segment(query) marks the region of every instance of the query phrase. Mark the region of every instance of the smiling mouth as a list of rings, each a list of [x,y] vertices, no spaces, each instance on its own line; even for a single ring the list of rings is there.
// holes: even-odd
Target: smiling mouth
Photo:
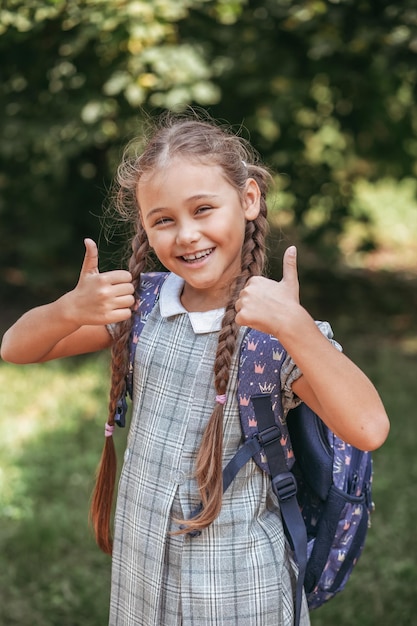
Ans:
[[[191,254],[181,256],[182,259],[188,263],[192,263],[200,260],[208,256],[213,252],[214,248],[211,248]]]

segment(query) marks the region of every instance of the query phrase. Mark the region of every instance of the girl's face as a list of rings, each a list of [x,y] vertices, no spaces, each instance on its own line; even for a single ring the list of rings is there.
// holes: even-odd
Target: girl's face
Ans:
[[[244,191],[241,195],[225,178],[220,167],[216,165],[194,164],[185,159],[177,158],[170,165],[140,179],[137,190],[142,222],[148,237],[149,243],[164,266],[185,280],[182,302],[187,309],[204,311],[224,306],[229,298],[229,286],[241,270],[241,253],[244,237],[246,220],[255,220],[260,210],[260,192],[257,183],[252,179],[247,180]]]

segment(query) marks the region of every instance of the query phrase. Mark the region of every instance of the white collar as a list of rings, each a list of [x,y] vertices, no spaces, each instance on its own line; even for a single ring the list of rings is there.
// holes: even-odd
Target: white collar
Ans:
[[[180,277],[172,273],[170,273],[164,282],[160,291],[159,302],[160,312],[162,317],[167,318],[182,314],[188,314],[193,329],[195,334],[202,334],[217,331],[221,329],[221,322],[226,308],[215,309],[203,312],[188,312],[182,304],[180,299],[184,284],[184,280]]]

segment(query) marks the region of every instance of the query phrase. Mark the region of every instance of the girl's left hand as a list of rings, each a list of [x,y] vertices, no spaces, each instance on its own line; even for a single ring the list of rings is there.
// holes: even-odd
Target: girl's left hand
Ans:
[[[261,277],[251,277],[236,301],[236,322],[274,336],[278,339],[303,373],[292,385],[293,392],[315,411],[333,432],[345,441],[363,450],[371,450],[380,446],[388,434],[389,422],[380,398],[375,388],[365,374],[342,353],[337,350],[320,331],[311,316],[299,303],[299,288],[295,247],[291,246],[286,250],[283,260],[283,279],[278,282]]]
[[[285,251],[283,259],[283,277],[279,282],[259,276],[251,277],[241,292],[235,306],[237,314],[236,321],[239,325],[252,327],[262,332],[276,335],[285,329],[287,322],[294,320],[294,315],[298,312],[304,311],[299,303],[299,285],[297,267],[297,251],[295,246],[291,246]]]

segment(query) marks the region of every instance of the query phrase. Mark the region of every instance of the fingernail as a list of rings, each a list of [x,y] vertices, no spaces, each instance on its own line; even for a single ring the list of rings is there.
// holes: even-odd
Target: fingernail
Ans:
[[[290,246],[288,249],[288,254],[291,256],[296,256],[297,251],[296,246]]]

